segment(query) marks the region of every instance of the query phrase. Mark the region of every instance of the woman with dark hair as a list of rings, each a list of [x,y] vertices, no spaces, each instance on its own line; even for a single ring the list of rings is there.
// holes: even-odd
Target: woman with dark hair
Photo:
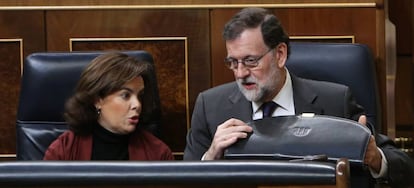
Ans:
[[[70,129],[58,137],[49,147],[45,153],[44,160],[172,160],[174,159],[171,151],[167,145],[150,133],[143,129],[140,125],[145,121],[144,117],[149,115],[155,107],[152,97],[154,96],[153,84],[149,84],[149,74],[153,68],[148,62],[140,61],[135,58],[119,52],[109,52],[101,55],[95,58],[85,69],[82,73],[74,94],[66,103],[64,117]]]

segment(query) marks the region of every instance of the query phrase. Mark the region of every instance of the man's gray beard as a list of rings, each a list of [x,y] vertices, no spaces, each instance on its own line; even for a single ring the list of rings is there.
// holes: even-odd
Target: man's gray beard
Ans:
[[[248,90],[243,87],[242,82],[244,82],[240,79],[236,81],[239,88],[239,89],[248,101],[258,102],[259,101],[263,98],[264,94],[263,90],[260,87],[256,88],[259,90]]]
[[[248,101],[259,102],[264,102],[264,98],[271,96],[272,92],[276,90],[277,86],[273,83],[279,83],[281,79],[281,75],[280,77],[281,72],[277,69],[275,64],[272,64],[272,67],[275,71],[272,72],[269,76],[265,82],[260,85],[254,77],[248,77],[245,79],[237,79],[236,81],[240,91],[241,91]],[[256,83],[257,89],[258,90],[247,90],[243,87],[242,83],[244,82],[252,82]]]

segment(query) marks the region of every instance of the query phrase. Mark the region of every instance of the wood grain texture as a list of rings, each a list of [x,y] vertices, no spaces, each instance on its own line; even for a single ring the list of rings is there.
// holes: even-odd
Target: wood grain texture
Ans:
[[[414,158],[414,79],[414,36],[413,32],[414,28],[414,2],[409,0],[401,0],[399,1],[389,1],[389,18],[395,25],[397,36],[396,35],[397,55],[395,85],[395,90],[396,134],[396,139],[397,145],[407,152],[410,156]]]
[[[9,154],[15,154],[16,142],[16,136],[15,127],[16,117],[20,87],[21,69],[23,56],[36,51],[44,51],[44,30],[43,15],[42,11],[0,11],[0,81],[0,103],[2,106],[0,109],[0,154],[8,155]]]
[[[18,103],[18,98],[20,89],[19,85],[20,81],[20,60],[21,56],[20,52],[21,42],[10,42],[0,41],[0,63],[0,76],[1,80],[0,87],[0,103],[2,106],[0,116],[1,121],[0,126],[0,148],[1,154],[6,154],[15,153],[15,142],[16,138],[15,133],[16,111],[16,107]]]
[[[312,3],[319,4],[334,3],[332,4],[345,3],[373,3],[382,4],[383,0],[318,0],[258,0],[254,1],[248,0],[228,0],[224,1],[220,0],[211,0],[207,1],[203,0],[176,0],[172,1],[168,0],[117,0],[115,4],[113,0],[38,0],[34,1],[20,0],[5,0],[0,2],[0,6],[70,6],[89,5],[130,5],[174,5],[172,6],[181,5],[220,5],[243,4],[307,4]]]

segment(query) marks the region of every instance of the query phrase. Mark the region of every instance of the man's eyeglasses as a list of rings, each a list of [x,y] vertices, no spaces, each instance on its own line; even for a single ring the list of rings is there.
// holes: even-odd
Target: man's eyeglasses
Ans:
[[[253,68],[259,65],[259,60],[263,58],[266,54],[273,50],[274,49],[270,49],[260,56],[256,57],[252,57],[250,56],[240,60],[233,58],[229,57],[224,59],[225,64],[228,68],[232,70],[237,69],[239,63],[242,63],[245,67],[249,68]]]

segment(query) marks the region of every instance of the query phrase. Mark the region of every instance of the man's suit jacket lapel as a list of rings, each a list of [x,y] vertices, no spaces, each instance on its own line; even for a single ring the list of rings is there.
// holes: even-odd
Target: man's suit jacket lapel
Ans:
[[[232,105],[230,105],[229,111],[228,113],[233,117],[241,120],[245,122],[248,122],[252,120],[252,106],[251,102],[246,99],[242,93],[241,93],[236,84],[236,87],[231,94],[228,99]]]
[[[294,103],[295,109],[295,113],[299,115],[299,114],[306,113],[310,113],[310,112],[318,114],[323,114],[323,110],[322,108],[317,106],[316,102],[318,99],[318,95],[312,90],[301,80],[303,78],[299,78],[292,74],[291,74],[293,93]]]

